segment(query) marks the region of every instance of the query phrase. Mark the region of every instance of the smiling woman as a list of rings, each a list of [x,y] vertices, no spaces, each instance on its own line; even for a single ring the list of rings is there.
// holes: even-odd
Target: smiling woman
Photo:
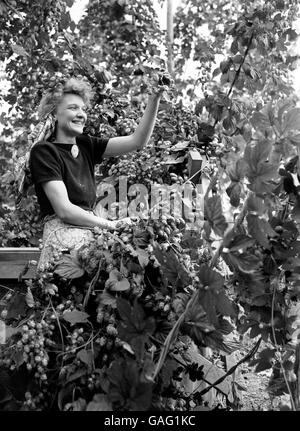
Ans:
[[[39,108],[39,115],[42,120],[30,137],[31,147],[29,163],[30,172],[35,188],[42,215],[44,219],[43,248],[39,264],[40,269],[51,260],[57,251],[76,249],[92,239],[91,228],[95,227],[112,230],[116,230],[124,225],[133,223],[130,218],[114,221],[99,217],[93,212],[96,201],[96,187],[94,173],[95,165],[101,163],[103,157],[116,156],[139,149],[147,143],[151,135],[155,123],[161,92],[159,85],[156,93],[150,96],[145,111],[137,128],[131,135],[106,139],[90,136],[83,133],[87,117],[86,111],[90,104],[92,93],[89,83],[84,80],[72,78],[67,81],[59,84],[47,92],[42,99]]]

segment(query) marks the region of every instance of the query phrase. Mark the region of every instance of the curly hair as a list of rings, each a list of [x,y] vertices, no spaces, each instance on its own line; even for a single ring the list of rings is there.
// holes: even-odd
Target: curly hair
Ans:
[[[74,78],[69,78],[65,83],[61,83],[57,85],[52,89],[48,91],[42,98],[38,108],[38,112],[40,119],[45,118],[49,113],[54,112],[57,107],[65,94],[75,94],[81,97],[86,105],[90,107],[90,102],[93,96],[93,92],[91,86],[86,80]]]

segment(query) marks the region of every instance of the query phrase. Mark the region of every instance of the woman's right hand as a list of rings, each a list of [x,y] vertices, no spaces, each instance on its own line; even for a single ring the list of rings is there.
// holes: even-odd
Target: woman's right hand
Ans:
[[[116,230],[121,229],[127,226],[133,226],[136,222],[137,220],[135,218],[127,217],[116,221]]]

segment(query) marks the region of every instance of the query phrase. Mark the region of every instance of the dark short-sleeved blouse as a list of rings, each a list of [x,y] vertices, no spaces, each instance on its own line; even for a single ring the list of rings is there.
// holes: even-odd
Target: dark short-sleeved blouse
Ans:
[[[31,151],[29,165],[42,217],[54,214],[54,210],[43,189],[42,184],[48,181],[55,180],[62,180],[66,187],[70,202],[87,210],[91,210],[95,204],[96,198],[96,190],[94,170],[96,164],[101,162],[109,139],[97,138],[86,135],[81,135],[75,139],[79,149],[78,158],[74,158],[71,153],[72,144],[53,143],[48,141],[43,141],[36,144]]]

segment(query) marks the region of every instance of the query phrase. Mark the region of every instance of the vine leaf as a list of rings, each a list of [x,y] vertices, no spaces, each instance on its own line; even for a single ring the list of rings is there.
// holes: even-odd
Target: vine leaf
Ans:
[[[290,110],[287,113],[283,122],[283,132],[294,130],[300,130],[300,108],[294,108]]]
[[[244,178],[245,174],[246,167],[246,163],[244,159],[238,159],[235,163],[228,168],[228,174],[232,182],[239,182]]]
[[[72,310],[74,311],[66,312],[63,315],[63,319],[70,323],[73,325],[79,323],[86,323],[88,320],[89,315],[87,313],[76,310]]]
[[[118,358],[120,359],[113,361],[107,373],[109,381],[109,386],[108,395],[110,402],[127,411],[144,411],[148,410],[151,404],[152,396],[152,384],[144,382],[141,380],[136,362],[131,359]]]
[[[94,355],[93,351],[91,349],[87,350],[88,349],[82,349],[76,355],[78,359],[85,364],[90,368],[92,368],[93,365]]]
[[[181,327],[182,332],[187,334],[194,340],[201,342],[203,336],[203,332],[207,333],[215,330],[214,326],[208,319],[207,314],[202,306],[198,301],[194,301],[190,306],[186,314],[184,322]]]
[[[144,350],[144,346],[148,339],[150,335],[154,332],[155,328],[155,321],[152,316],[146,317],[143,309],[136,299],[132,308],[129,302],[122,298],[117,298],[117,307],[121,320],[118,326],[118,334],[121,339],[129,343],[132,347],[135,353],[140,357],[142,356]]]
[[[213,324],[217,329],[218,325],[218,314],[220,313],[227,316],[235,316],[236,312],[232,303],[226,295],[225,292],[221,292],[217,293],[210,290],[206,291],[199,291],[199,300],[205,311],[207,315],[209,322]]]
[[[92,400],[93,401],[90,401],[86,408],[86,411],[111,411],[113,410],[112,405],[107,396],[108,395],[100,394],[95,394]]]
[[[18,319],[20,315],[21,316],[25,315],[27,310],[27,306],[25,296],[19,292],[16,292],[13,296],[9,303],[7,310],[8,310],[7,317],[7,319]]]
[[[114,269],[110,271],[108,280],[106,281],[105,286],[108,289],[112,291],[125,291],[129,289],[130,288],[130,284],[128,280],[121,274],[121,272],[116,269]]]
[[[179,261],[177,256],[173,250],[166,251],[162,251],[158,244],[153,247],[153,252],[156,258],[161,265],[161,269],[163,273],[165,284],[167,284],[167,282],[171,283],[174,287],[179,288],[185,287],[190,283],[191,279],[190,275],[183,265]]]
[[[228,225],[225,218],[223,214],[221,199],[219,195],[215,195],[205,199],[204,215],[206,220],[208,221],[211,227],[217,235],[222,236],[227,228]]]
[[[222,256],[229,267],[233,269],[237,269],[243,272],[244,273],[253,273],[261,264],[261,260],[259,257],[252,254],[246,253],[240,253],[234,252],[226,253],[225,254],[223,250]]]
[[[227,186],[226,192],[230,198],[230,201],[231,205],[237,208],[239,206],[241,193],[242,187],[241,189],[241,184],[238,182],[233,181],[228,187]]]
[[[206,287],[210,290],[218,290],[222,288],[224,284],[224,280],[221,274],[211,269],[208,265],[204,264],[202,264],[198,273],[198,276],[204,288],[206,288]]]
[[[161,379],[161,383],[163,388],[167,388],[170,384],[173,377],[173,373],[179,368],[179,364],[174,359],[170,359],[167,357],[160,371],[159,375]]]
[[[270,225],[267,220],[263,219],[251,214],[248,214],[247,217],[248,232],[260,245],[267,249],[269,249],[270,248],[269,237],[273,237],[277,235]]]
[[[253,194],[251,194],[248,199],[247,204],[247,208],[249,213],[250,212],[254,215],[262,216],[264,213],[266,209],[263,199]]]
[[[210,323],[217,327],[218,323],[218,313],[228,316],[235,316],[236,312],[233,304],[226,295],[223,287],[224,285],[224,280],[222,276],[217,272],[213,270],[207,265],[203,264],[200,268],[198,275],[201,283],[203,287],[199,291],[199,302],[207,314],[208,319]]]
[[[235,317],[236,315],[236,311],[233,303],[226,295],[224,291],[222,291],[218,293],[220,294],[215,295],[214,298],[215,302],[216,310],[224,316],[228,316]]]
[[[270,192],[274,188],[274,184],[270,182],[278,177],[278,168],[277,164],[274,164],[269,161],[270,151],[271,153],[272,146],[271,142],[267,140],[263,140],[254,145],[247,145],[245,149],[244,155],[244,159],[247,164],[247,176],[249,180],[250,184],[248,185],[249,189],[255,192],[259,195]]]
[[[80,265],[79,261],[78,261],[74,255],[73,257],[66,255],[64,255],[60,260],[57,265],[57,266],[54,271],[57,274],[62,278],[73,279],[82,277],[84,274],[84,270]]]
[[[263,131],[271,127],[270,121],[267,115],[261,112],[255,112],[252,117],[250,121],[254,128],[259,131]]]
[[[228,246],[229,251],[232,252],[238,251],[242,251],[254,245],[255,242],[253,238],[244,234],[237,234],[230,242]],[[223,249],[224,253],[225,249]]]
[[[149,262],[149,257],[148,253],[144,250],[137,248],[136,253],[137,251],[137,256],[139,263],[142,268],[145,268]]]

